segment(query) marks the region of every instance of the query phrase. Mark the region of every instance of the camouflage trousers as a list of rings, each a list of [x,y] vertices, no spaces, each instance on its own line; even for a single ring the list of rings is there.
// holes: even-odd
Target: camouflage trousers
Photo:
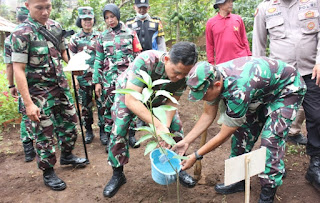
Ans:
[[[285,154],[286,138],[289,132],[289,128],[293,122],[293,118],[287,118],[289,117],[284,115],[285,108],[280,108],[274,111],[272,111],[270,115],[265,115],[265,108],[258,108],[258,110],[254,112],[248,112],[246,115],[246,123],[241,126],[233,135],[231,139],[231,153],[230,157],[234,157],[251,151],[254,145],[258,139],[261,134],[261,145],[267,148],[266,164],[265,172],[259,175],[261,184],[262,186],[267,185],[274,187],[280,186],[282,183],[282,179],[285,169],[283,158],[284,154]],[[296,108],[293,109],[293,113],[295,116],[297,112],[302,101],[302,97],[301,100],[296,101]]]
[[[114,122],[112,128],[112,132],[110,138],[109,151],[108,156],[108,160],[109,164],[113,167],[119,167],[124,165],[128,163],[129,159],[129,155],[128,130],[130,124],[131,124],[132,120],[135,116],[127,107],[124,102],[125,95],[121,94],[116,94],[115,96],[114,103],[111,110],[112,112],[112,118]],[[176,134],[183,135],[182,123],[178,113],[177,111],[171,123],[170,132]],[[183,137],[175,137],[176,142],[180,141]]]
[[[113,104],[115,95],[112,91],[115,90],[115,86],[111,84],[104,84],[104,87],[102,91],[102,95],[104,102],[103,101],[104,111],[104,115],[103,113],[104,121],[105,125],[104,130],[109,136],[111,133],[112,126],[113,122],[111,114],[111,108]]]
[[[32,126],[32,122],[28,117],[26,114],[26,110],[24,104],[20,95],[19,96],[18,104],[18,108],[19,112],[22,114],[22,119],[20,125],[20,138],[23,143],[25,143],[35,139],[33,133]]]
[[[62,153],[65,152],[66,153],[71,152],[74,148],[75,142],[77,138],[77,132],[76,128],[77,120],[76,111],[74,105],[73,100],[69,91],[64,91],[59,93],[54,91],[54,93],[50,92],[47,98],[41,97],[32,97],[33,101],[40,109],[40,113],[41,117],[39,123],[33,121],[34,132],[35,130],[36,145],[37,159],[38,167],[42,170],[49,168],[54,166],[56,162],[55,147],[55,140],[54,135],[58,135],[57,136],[58,145]],[[58,96],[52,96],[54,95],[60,95]]]
[[[95,85],[89,86],[84,86],[80,85],[80,87],[78,91],[79,98],[79,102],[81,105],[82,121],[84,125],[86,128],[92,125],[93,123],[93,113],[92,109],[93,105],[93,94],[95,94],[95,89]],[[98,126],[100,127],[104,127],[104,114],[105,108],[103,105],[103,97],[97,98],[96,94],[95,99],[98,111]]]

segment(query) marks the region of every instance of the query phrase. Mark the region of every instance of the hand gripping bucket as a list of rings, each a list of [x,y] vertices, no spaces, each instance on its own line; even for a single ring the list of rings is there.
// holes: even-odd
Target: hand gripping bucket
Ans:
[[[181,164],[180,166],[181,161],[180,159],[172,158],[173,156],[177,155],[176,153],[170,150],[166,149],[165,150],[167,151],[167,155],[161,153],[160,149],[158,148],[157,148],[150,153],[151,165],[151,171],[153,180],[157,183],[161,185],[167,185],[172,183],[176,181],[176,173],[171,166],[172,165],[179,173],[181,169]],[[170,160],[170,163],[167,161]]]

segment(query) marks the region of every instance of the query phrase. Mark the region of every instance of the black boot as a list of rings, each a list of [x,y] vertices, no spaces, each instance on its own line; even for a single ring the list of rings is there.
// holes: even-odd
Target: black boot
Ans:
[[[63,152],[61,154],[60,161],[60,165],[67,165],[72,164],[74,168],[75,167],[85,167],[86,165],[86,159],[84,158],[80,158],[74,155],[70,152],[69,153]]]
[[[297,145],[297,144],[306,145],[308,141],[307,137],[303,135],[300,133],[295,135],[290,135],[287,137],[288,141],[289,141]]]
[[[320,191],[320,155],[315,155],[317,156],[311,156],[310,163],[309,167],[305,176],[306,179],[319,191]]]
[[[103,195],[110,198],[114,196],[120,188],[122,185],[126,183],[126,178],[123,172],[123,166],[117,168],[113,167],[113,175],[110,180],[105,187],[103,191]]]
[[[218,184],[215,186],[215,190],[217,193],[224,194],[231,194],[233,193],[245,191],[245,182],[244,180],[239,182],[226,186],[223,184]]]
[[[88,144],[89,144],[93,141],[94,137],[93,131],[91,125],[87,127],[86,128],[86,132],[85,143]]]
[[[34,159],[36,155],[33,145],[33,141],[31,140],[30,140],[26,142],[23,142],[23,146],[25,155],[25,162],[29,162],[33,160],[34,160]]]
[[[261,203],[273,203],[277,188],[278,187],[272,188],[269,186],[262,186],[261,189],[260,198],[258,202]]]
[[[49,187],[53,190],[60,191],[65,189],[66,187],[66,183],[58,177],[55,173],[53,168],[48,168],[43,171],[43,176],[44,184]]]
[[[136,146],[136,142],[137,142],[135,138],[135,130],[131,129],[129,129],[129,145],[133,148],[139,148],[140,146],[140,144],[137,144]]]
[[[192,188],[196,185],[196,181],[194,180],[192,176],[191,176],[185,171],[180,171],[179,174],[179,180],[182,185],[188,188]]]
[[[106,133],[105,134],[104,127],[100,127],[100,140],[103,145],[108,145],[109,141],[109,135],[110,134]]]

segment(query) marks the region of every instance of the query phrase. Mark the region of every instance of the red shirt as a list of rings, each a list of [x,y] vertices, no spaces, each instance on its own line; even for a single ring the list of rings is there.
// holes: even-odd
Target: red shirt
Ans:
[[[242,18],[238,15],[234,14],[230,14],[226,17],[223,17],[219,14],[214,17],[208,20],[206,26],[206,46],[207,56],[208,62],[214,65],[222,63],[239,57],[248,56],[252,55],[250,50],[248,41],[246,35],[245,27]]]

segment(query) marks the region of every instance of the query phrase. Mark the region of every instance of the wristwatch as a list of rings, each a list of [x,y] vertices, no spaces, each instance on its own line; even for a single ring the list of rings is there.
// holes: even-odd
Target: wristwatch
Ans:
[[[195,153],[196,160],[200,160],[203,159],[203,155],[199,155],[196,150]]]

